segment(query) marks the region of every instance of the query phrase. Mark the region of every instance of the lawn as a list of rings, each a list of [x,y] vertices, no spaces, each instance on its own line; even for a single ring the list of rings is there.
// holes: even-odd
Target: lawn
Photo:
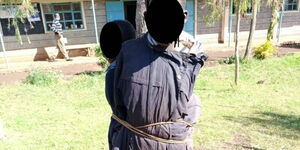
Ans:
[[[238,86],[233,85],[234,66],[230,65],[207,68],[203,69],[197,80],[195,92],[202,100],[202,116],[194,131],[194,141],[195,149],[213,150],[218,149],[278,149],[293,150],[300,149],[300,54],[292,56],[287,56],[280,58],[272,58],[264,61],[250,60],[241,65],[241,80]],[[104,94],[104,74],[99,73],[88,75],[80,75],[69,81],[61,80],[54,84],[37,86],[28,84],[0,86],[0,118],[3,120],[7,138],[0,142],[0,150],[92,150],[107,149],[107,131],[111,113]]]

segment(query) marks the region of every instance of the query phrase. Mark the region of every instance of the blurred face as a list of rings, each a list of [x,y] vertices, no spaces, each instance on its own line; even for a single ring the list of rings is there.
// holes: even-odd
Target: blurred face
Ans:
[[[56,14],[56,19],[59,20],[60,20],[60,15],[58,14]]]

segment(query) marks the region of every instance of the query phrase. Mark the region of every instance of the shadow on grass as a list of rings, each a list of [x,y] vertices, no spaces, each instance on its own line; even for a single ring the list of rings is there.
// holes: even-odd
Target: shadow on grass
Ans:
[[[233,143],[225,142],[223,147],[218,149],[233,149],[237,150],[241,149],[246,150],[266,150],[264,149],[251,146],[247,146],[242,144],[237,144]]]
[[[243,124],[245,126],[250,126],[254,124],[256,124],[264,128],[264,133],[271,135],[276,135],[289,139],[300,139],[300,116],[296,115],[292,115],[282,114],[270,112],[260,112],[255,114],[260,116],[256,117],[246,117],[236,118],[229,116],[224,116],[225,119]],[[274,127],[277,128],[281,128],[280,130],[274,129]]]
[[[75,74],[76,75],[84,75],[93,76],[91,77],[102,75],[106,73],[105,71],[85,71],[87,72],[83,72]]]

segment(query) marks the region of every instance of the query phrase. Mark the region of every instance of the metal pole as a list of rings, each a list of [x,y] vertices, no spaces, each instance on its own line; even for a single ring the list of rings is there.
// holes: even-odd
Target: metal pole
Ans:
[[[228,38],[229,40],[228,45],[230,48],[231,44],[231,39],[232,25],[232,16],[233,4],[233,0],[230,0],[229,13],[229,26],[228,31],[229,29],[228,34]]]
[[[199,0],[194,0],[194,38],[196,38],[197,32],[197,25],[198,21],[197,16],[197,1]]]
[[[284,8],[284,0],[282,3],[282,6],[280,10],[282,10],[280,12],[280,16],[279,25],[277,31],[277,44],[279,42],[280,34],[282,23]]]
[[[3,37],[2,30],[2,26],[0,22],[0,38],[3,52],[3,57],[4,57],[7,69],[9,69],[8,60],[6,53],[4,42]]]
[[[92,0],[92,4],[93,14],[94,21],[95,31],[96,37],[97,45],[99,45],[99,39],[97,25],[96,17],[95,8],[94,0]]]

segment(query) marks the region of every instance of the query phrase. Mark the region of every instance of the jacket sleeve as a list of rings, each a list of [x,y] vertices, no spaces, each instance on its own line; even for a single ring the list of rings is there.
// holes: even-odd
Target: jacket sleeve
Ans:
[[[121,50],[116,60],[116,66],[114,76],[114,88],[114,104],[115,104],[113,112],[117,113],[114,115],[118,116],[121,119],[125,119],[126,117],[126,108],[123,103],[122,85],[121,75],[123,67],[123,55],[122,50]]]

